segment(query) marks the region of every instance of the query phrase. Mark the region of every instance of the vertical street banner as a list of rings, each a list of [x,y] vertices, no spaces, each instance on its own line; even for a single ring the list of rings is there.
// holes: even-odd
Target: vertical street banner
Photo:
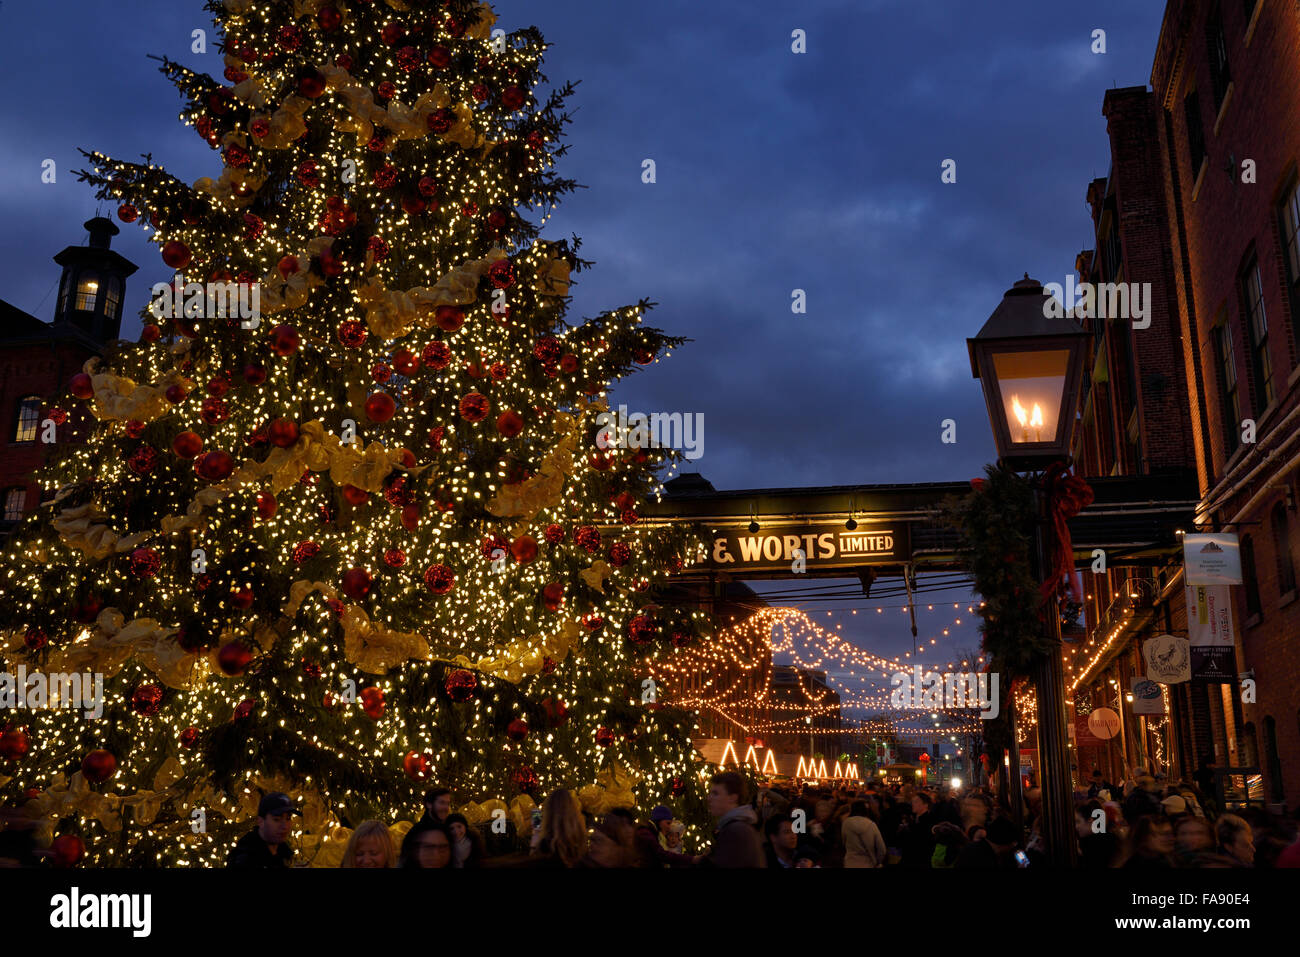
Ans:
[[[1235,681],[1236,670],[1234,648],[1235,641],[1230,593],[1227,585],[1187,585],[1186,600],[1192,679],[1218,683],[1231,683]]]
[[[1233,533],[1199,533],[1183,535],[1185,569],[1185,581],[1190,585],[1219,585],[1242,584],[1242,578],[1238,537]]]

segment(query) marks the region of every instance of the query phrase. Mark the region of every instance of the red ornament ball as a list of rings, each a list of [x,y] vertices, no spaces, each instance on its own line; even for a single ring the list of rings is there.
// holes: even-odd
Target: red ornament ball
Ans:
[[[376,93],[381,99],[388,100],[393,98],[397,92],[395,85],[390,81],[382,81],[376,89]]]
[[[392,373],[391,367],[384,363],[380,362],[372,366],[371,373],[372,378],[378,383],[385,383],[391,379]]]
[[[345,500],[350,504],[354,506],[359,506],[365,504],[369,499],[370,494],[367,490],[348,484],[343,486],[342,493]]]
[[[591,554],[596,554],[601,548],[601,537],[600,532],[595,526],[587,525],[578,528],[574,534],[575,543]]]
[[[137,578],[152,578],[159,570],[161,563],[160,557],[154,549],[148,548],[137,548],[131,553],[130,562],[131,573]]]
[[[558,361],[563,352],[563,347],[559,340],[552,336],[544,336],[535,341],[533,354],[544,363],[553,363]]]
[[[160,709],[163,695],[163,689],[159,684],[147,683],[138,686],[133,690],[130,705],[133,711],[142,716],[151,717],[157,714]]]
[[[436,69],[445,69],[451,64],[451,53],[449,49],[444,46],[439,45],[432,48],[427,57],[428,62]]]
[[[642,645],[653,641],[658,633],[658,628],[652,619],[645,615],[638,615],[629,622],[628,631],[629,637],[634,644]]]
[[[373,256],[376,262],[383,261],[389,255],[390,249],[388,243],[379,236],[371,236],[367,243],[367,249],[369,254]]]
[[[50,845],[53,867],[60,869],[67,869],[76,866],[82,859],[84,855],[84,843],[79,836],[68,834],[63,834],[55,838]]]
[[[496,289],[504,289],[513,286],[516,280],[514,268],[509,259],[502,259],[493,263],[488,270],[488,279]]]
[[[394,416],[396,412],[396,404],[392,397],[386,393],[377,392],[369,395],[365,401],[364,408],[366,417],[371,421],[377,424],[383,424],[389,422]]]
[[[362,709],[372,720],[376,720],[382,715],[385,705],[384,693],[377,686],[371,686],[361,690],[359,697],[362,705]]]
[[[420,369],[420,360],[414,353],[407,349],[402,349],[394,354],[392,364],[396,371],[401,375],[409,377],[415,374]]]
[[[512,773],[512,782],[521,791],[531,793],[540,788],[541,782],[531,765],[522,765]]]
[[[339,28],[342,22],[342,15],[336,6],[328,5],[321,8],[317,14],[317,21],[322,31],[331,32]]]
[[[422,358],[425,364],[431,368],[437,370],[445,369],[451,361],[452,353],[449,347],[441,341],[434,341],[425,346],[422,352]]]
[[[157,342],[161,337],[161,329],[157,324],[151,323],[146,323],[142,328],[140,342],[149,343]]]
[[[475,675],[469,671],[462,669],[456,669],[451,672],[444,681],[444,689],[452,700],[458,702],[465,702],[472,698],[478,686],[478,681]]]
[[[462,398],[459,404],[460,415],[469,422],[481,422],[487,417],[490,411],[490,402],[487,397],[477,392],[471,392]]]
[[[616,739],[615,733],[610,729],[602,726],[597,729],[595,733],[595,741],[598,746],[603,747],[608,747],[614,744]]]
[[[511,85],[502,90],[500,99],[503,106],[508,110],[513,112],[522,108],[526,101],[526,95],[523,89],[516,85]]]
[[[243,377],[248,384],[258,385],[266,381],[267,377],[266,370],[262,367],[251,363],[245,365],[243,371]]]
[[[484,83],[475,83],[471,88],[471,94],[475,101],[481,103],[487,100],[490,95],[490,90]]]
[[[308,188],[315,188],[319,186],[321,182],[320,174],[316,162],[308,160],[301,164],[298,169],[296,175],[299,183]]]
[[[87,374],[83,372],[79,372],[72,376],[69,381],[69,390],[73,396],[80,399],[87,400],[93,397],[94,393],[92,378]]]
[[[610,545],[608,552],[610,563],[615,567],[622,567],[632,558],[632,549],[626,542],[615,542]]]
[[[173,441],[172,446],[174,453],[179,457],[185,459],[192,459],[202,451],[203,445],[203,439],[192,431],[185,431],[177,435]]]
[[[424,581],[429,591],[436,595],[445,595],[453,589],[455,584],[455,576],[451,568],[444,564],[432,564],[424,573]]]
[[[231,641],[220,648],[217,655],[217,663],[222,672],[229,676],[237,676],[242,674],[252,660],[253,655],[246,645],[238,641]]]
[[[338,325],[337,335],[340,342],[350,348],[356,348],[362,345],[367,337],[367,331],[365,326],[362,322],[355,320],[346,320]]]
[[[518,742],[523,741],[527,736],[529,732],[529,727],[526,722],[521,719],[516,718],[508,724],[506,732],[507,736],[511,741]]]
[[[404,528],[408,531],[414,532],[418,527],[419,523],[420,511],[419,506],[414,504],[408,504],[402,508],[401,515],[401,522]]]
[[[28,753],[30,746],[30,739],[24,730],[20,728],[9,728],[0,735],[0,759],[17,761]]]
[[[221,398],[210,397],[205,399],[201,405],[200,412],[202,418],[208,425],[217,425],[227,420],[230,415],[228,404]]]
[[[420,179],[417,184],[417,190],[423,197],[431,199],[438,194],[439,188],[436,180],[430,176],[425,176]],[[449,309],[455,307],[445,307]]]
[[[542,590],[542,600],[545,607],[551,611],[557,611],[563,605],[565,590],[564,585],[560,583],[548,583]]]
[[[164,394],[166,399],[173,404],[179,404],[184,401],[188,394],[187,389],[178,382],[167,387]]]
[[[575,373],[579,367],[579,361],[577,356],[571,352],[563,355],[560,361],[560,367],[563,372],[570,374]]]
[[[238,721],[246,719],[252,715],[257,705],[257,700],[249,698],[241,701],[236,707],[233,713],[232,721]]]
[[[201,735],[200,730],[195,726],[191,725],[182,730],[179,736],[179,741],[182,747],[189,749],[193,749],[198,745]]]
[[[233,458],[229,453],[222,450],[217,450],[204,453],[195,460],[195,470],[199,477],[209,482],[218,482],[227,478],[233,473],[235,464]]]
[[[267,432],[268,441],[275,446],[282,448],[287,448],[293,445],[299,438],[299,428],[294,421],[286,418],[277,418],[268,425]]]
[[[145,444],[136,448],[127,459],[128,468],[137,475],[147,475],[155,469],[159,461],[159,453],[151,446]]]
[[[403,759],[403,770],[412,780],[421,781],[427,780],[430,776],[431,766],[430,755],[409,751]]]
[[[191,261],[192,257],[189,247],[183,242],[173,240],[166,243],[162,248],[161,255],[164,262],[168,267],[177,270],[185,268]]]
[[[249,588],[237,588],[230,591],[229,598],[232,607],[238,610],[248,610],[252,605],[255,597],[253,591]]]
[[[500,415],[497,420],[496,426],[499,432],[506,438],[515,438],[522,432],[524,425],[522,417],[516,412],[508,410]]]
[[[515,560],[522,564],[531,563],[538,555],[538,544],[532,536],[521,535],[512,542],[510,548],[511,553]]]
[[[563,527],[558,524],[552,523],[547,526],[544,532],[544,537],[547,542],[553,544],[558,544],[564,541],[566,537],[566,533]]]
[[[274,327],[270,334],[269,341],[271,350],[276,354],[282,356],[288,356],[297,352],[300,346],[300,338],[296,328],[291,325],[284,324]]]
[[[44,630],[38,627],[31,627],[25,632],[24,639],[24,643],[27,648],[32,651],[37,651],[44,647],[48,642],[48,635]]]
[[[117,768],[117,760],[113,754],[103,749],[95,749],[85,755],[81,764],[81,770],[86,780],[94,785],[108,780],[115,772]]]
[[[590,631],[594,632],[600,630],[604,625],[604,618],[598,615],[588,615],[583,617],[583,623]]]
[[[442,305],[435,310],[435,322],[442,331],[455,332],[463,326],[465,319],[464,311],[456,306]]]
[[[117,215],[122,222],[129,223],[135,222],[138,217],[138,212],[135,206],[128,204],[122,204],[117,211]]]
[[[398,568],[404,566],[407,560],[406,554],[400,549],[393,548],[386,550],[383,557],[386,564],[392,568]]]
[[[300,565],[314,557],[320,552],[320,545],[313,541],[307,540],[297,544],[292,551],[291,556],[294,563]]]
[[[266,491],[257,494],[257,510],[260,517],[264,519],[269,519],[274,516],[278,507],[278,503],[273,493]]]
[[[541,701],[542,708],[552,726],[558,726],[566,722],[568,717],[568,708],[562,700],[548,697]]]
[[[342,589],[349,598],[355,601],[365,598],[371,591],[373,584],[373,580],[366,568],[354,567],[345,572],[342,579]]]

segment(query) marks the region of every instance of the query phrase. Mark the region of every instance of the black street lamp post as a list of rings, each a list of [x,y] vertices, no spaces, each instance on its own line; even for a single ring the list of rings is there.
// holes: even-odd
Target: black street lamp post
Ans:
[[[975,338],[967,340],[973,375],[981,380],[1001,467],[1020,472],[1041,472],[1058,463],[1069,464],[1076,423],[1081,377],[1089,358],[1091,338],[1028,274],[1011,288]],[[1073,800],[1066,729],[1059,606],[1054,592],[1044,613],[1049,651],[1037,656],[1035,668],[1043,836],[1051,864],[1072,867],[1076,859]],[[1040,581],[1050,577],[1055,544],[1047,491],[1039,481],[1035,492],[1039,515],[1034,530],[1034,570]],[[1013,737],[1011,748],[1015,753],[1019,746]]]

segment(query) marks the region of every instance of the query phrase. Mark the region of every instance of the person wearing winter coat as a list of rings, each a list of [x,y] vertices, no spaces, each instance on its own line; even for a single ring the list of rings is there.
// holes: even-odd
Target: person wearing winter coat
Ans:
[[[756,812],[744,799],[745,781],[737,772],[725,772],[712,776],[708,801],[710,812],[718,819],[713,846],[701,863],[707,866],[733,868],[766,867],[761,838],[757,829],[758,820]]]
[[[876,868],[883,867],[887,854],[887,850],[881,831],[869,815],[865,801],[854,801],[851,806],[849,816],[843,821],[841,832],[844,848],[844,868]]]

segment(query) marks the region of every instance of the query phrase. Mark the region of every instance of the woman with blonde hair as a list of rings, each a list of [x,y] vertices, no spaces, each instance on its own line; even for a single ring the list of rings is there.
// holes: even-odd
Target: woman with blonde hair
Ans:
[[[568,868],[576,866],[588,852],[588,838],[586,825],[574,796],[566,789],[561,788],[552,792],[543,803],[541,826],[534,834],[531,854],[556,866]]]
[[[345,868],[387,868],[396,866],[396,855],[389,830],[383,823],[377,820],[367,820],[359,825],[350,837],[345,849],[340,867]]]

